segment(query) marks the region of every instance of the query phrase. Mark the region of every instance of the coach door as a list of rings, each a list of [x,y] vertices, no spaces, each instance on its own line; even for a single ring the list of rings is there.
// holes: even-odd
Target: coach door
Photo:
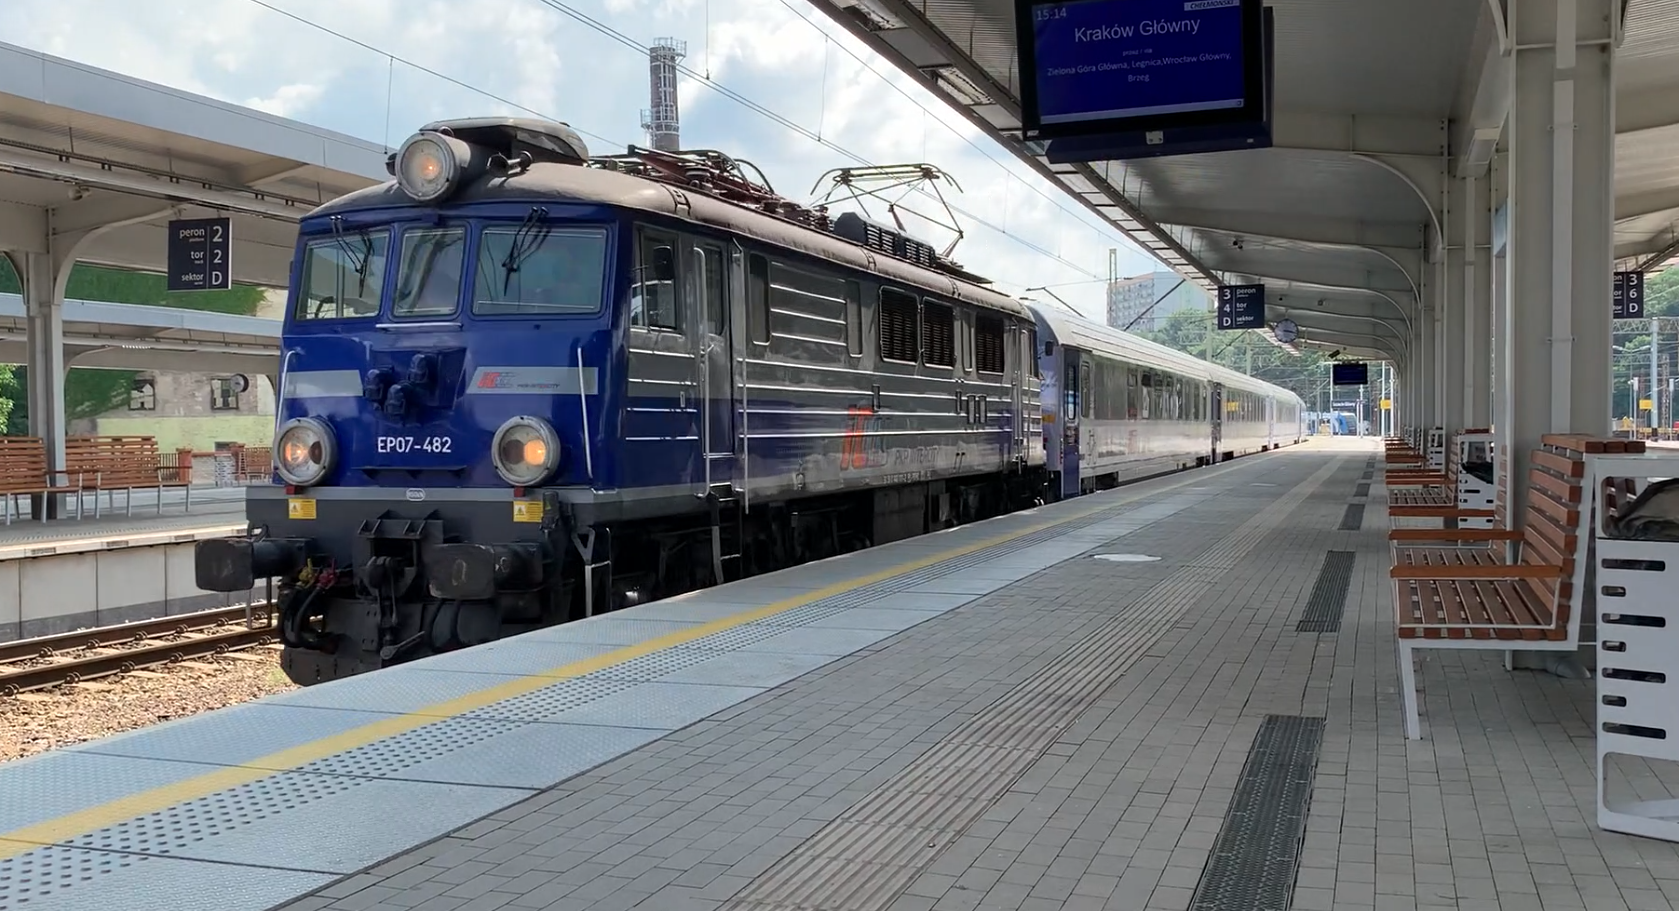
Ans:
[[[1225,412],[1225,388],[1222,383],[1215,382],[1211,384],[1210,404],[1211,448],[1209,464],[1218,464],[1222,440],[1222,425]]]
[[[1091,375],[1091,363],[1089,357],[1075,350],[1063,347],[1064,357],[1063,428],[1063,456],[1061,472],[1061,497],[1065,498],[1077,496],[1081,492],[1080,457],[1081,452],[1082,418],[1090,411]]]
[[[731,337],[733,289],[739,286],[732,279],[733,272],[722,245],[707,241],[692,241],[689,252],[692,280],[698,365],[701,399],[700,440],[704,466],[703,493],[715,490],[724,498],[731,496],[735,481],[736,443],[732,367],[733,342]]]
[[[1015,325],[1010,328],[1017,343],[1013,346],[1015,350],[1011,397],[1011,440],[1009,458],[1018,466],[1026,460],[1026,436],[1028,423],[1024,400],[1023,385],[1032,360],[1035,356],[1030,335],[1023,326]]]

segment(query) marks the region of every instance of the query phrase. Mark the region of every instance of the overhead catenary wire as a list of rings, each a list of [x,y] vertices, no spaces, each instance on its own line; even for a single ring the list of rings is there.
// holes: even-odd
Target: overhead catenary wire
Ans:
[[[268,0],[247,0],[258,6],[301,24],[455,86],[535,117],[548,120],[562,119],[499,94],[396,54],[276,5]],[[677,64],[677,70],[738,104],[860,164],[873,165],[868,159],[830,140],[823,139],[808,129],[743,95],[682,64]],[[977,215],[952,205],[953,211],[1021,246],[1060,263],[1068,268],[1092,277],[1092,281],[1106,281],[1094,272]],[[644,55],[648,47],[625,34],[557,0],[537,0],[542,4]],[[580,134],[609,145],[623,147],[630,145],[570,123]],[[999,278],[998,283],[1023,288],[1026,283]]]
[[[548,120],[560,120],[554,116],[400,56],[263,0],[247,1],[299,23],[404,65],[532,116]],[[677,69],[731,99],[862,164],[871,164],[867,160],[829,141],[822,141],[807,129],[732,91],[720,86],[688,67],[678,64]],[[1010,240],[1077,271],[1094,276],[1093,272],[979,217],[952,206],[954,210]],[[539,1],[643,54],[648,47],[579,12],[549,0]],[[613,146],[626,147],[630,144],[617,141],[572,124],[572,128],[585,136]],[[1024,283],[1001,279],[1001,283],[1024,288]]]

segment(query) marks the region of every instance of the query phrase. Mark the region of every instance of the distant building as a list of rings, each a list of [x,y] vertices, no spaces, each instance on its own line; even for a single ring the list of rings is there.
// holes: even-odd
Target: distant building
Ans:
[[[242,393],[236,377],[215,374],[142,372],[133,379],[127,402],[93,417],[69,421],[70,433],[154,437],[163,452],[183,447],[206,453],[234,443],[263,447],[271,444],[274,428],[274,393],[268,378],[258,375],[246,376]]]
[[[1110,282],[1107,291],[1107,323],[1114,328],[1125,329],[1129,325],[1132,332],[1151,332],[1163,327],[1173,313],[1184,310],[1207,311],[1211,306],[1211,298],[1198,286],[1169,271],[1162,271],[1151,274],[1120,279]],[[1151,309],[1148,308],[1163,295],[1167,296]]]
[[[275,427],[275,393],[269,377],[253,374],[244,376],[241,392],[238,377],[222,374],[143,371],[134,377],[126,402],[91,417],[68,421],[68,432],[75,434],[153,436],[162,452],[186,447],[198,452],[210,452],[234,443],[264,448],[271,444]],[[284,313],[286,291],[277,288],[268,293],[253,315],[278,320]]]

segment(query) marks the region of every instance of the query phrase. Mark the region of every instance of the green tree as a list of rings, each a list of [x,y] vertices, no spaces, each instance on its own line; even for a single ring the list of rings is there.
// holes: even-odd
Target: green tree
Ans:
[[[1314,349],[1300,347],[1298,356],[1280,348],[1254,332],[1209,331],[1214,315],[1208,311],[1180,310],[1171,314],[1159,329],[1139,334],[1155,342],[1288,389],[1298,395],[1312,408],[1328,380],[1328,371],[1322,367],[1323,355]]]
[[[254,315],[266,292],[258,286],[238,285],[227,291],[187,292],[168,292],[166,275],[87,265],[73,266],[65,291],[68,299],[169,307],[241,315]],[[88,418],[126,404],[137,371],[72,368],[66,379],[66,419]],[[0,425],[7,434],[26,433],[28,424],[26,371],[12,366],[0,365]],[[22,284],[9,260],[0,256],[0,293],[21,294]]]

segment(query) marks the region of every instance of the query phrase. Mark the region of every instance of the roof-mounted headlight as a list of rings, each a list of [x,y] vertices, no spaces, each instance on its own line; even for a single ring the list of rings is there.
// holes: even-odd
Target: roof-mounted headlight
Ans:
[[[434,202],[451,194],[457,187],[466,163],[456,147],[459,141],[436,133],[421,132],[407,139],[395,157],[394,170],[399,186],[407,195],[419,202]]]
[[[492,460],[499,475],[511,485],[522,487],[535,486],[547,479],[558,466],[560,451],[557,435],[549,423],[538,417],[518,416],[509,419],[496,432],[492,441],[491,452]]]
[[[317,418],[303,417],[289,420],[282,424],[276,437],[274,452],[275,470],[286,483],[298,486],[310,486],[320,481],[331,469],[335,463],[337,454],[335,437],[329,425]]]

